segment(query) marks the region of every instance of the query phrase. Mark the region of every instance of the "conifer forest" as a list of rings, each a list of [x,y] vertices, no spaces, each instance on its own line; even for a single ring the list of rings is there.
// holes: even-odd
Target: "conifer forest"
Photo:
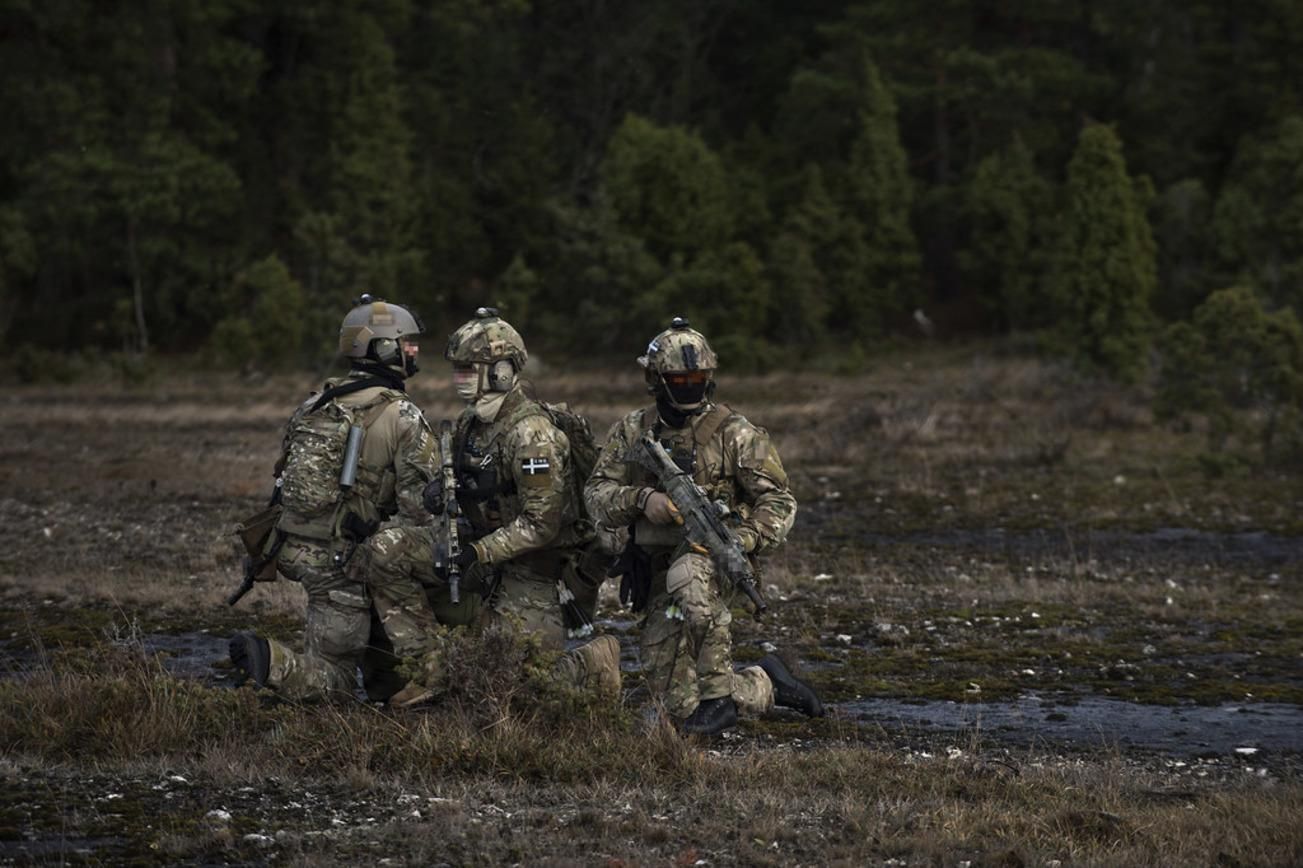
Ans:
[[[719,0],[612,3],[601,0],[341,0],[151,0],[133,3],[7,0],[0,9],[0,333],[8,346],[124,352],[212,350],[215,359],[269,365],[316,359],[330,345],[334,319],[361,290],[413,305],[437,331],[492,301],[539,346],[563,355],[626,357],[670,311],[685,313],[717,339],[735,369],[763,369],[829,358],[851,368],[884,337],[918,333],[911,312],[921,309],[942,336],[1031,332],[1110,376],[1135,377],[1167,323],[1187,322],[1212,293],[1237,288],[1270,319],[1303,299],[1303,6],[1293,0],[1037,0],[941,0],[937,3]]]

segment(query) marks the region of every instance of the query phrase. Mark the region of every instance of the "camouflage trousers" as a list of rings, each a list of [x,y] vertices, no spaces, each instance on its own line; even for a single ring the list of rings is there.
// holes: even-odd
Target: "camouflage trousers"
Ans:
[[[404,658],[420,659],[430,650],[430,635],[437,624],[471,624],[479,617],[479,594],[463,594],[461,604],[452,604],[446,584],[434,575],[430,554],[431,530],[419,527],[396,527],[380,532],[358,547],[345,568],[333,564],[334,549],[327,543],[292,536],[283,547],[277,565],[285,575],[301,583],[308,597],[303,653],[299,653],[272,639],[269,685],[288,697],[308,701],[339,695],[352,695],[357,685],[357,669],[361,665],[365,690],[371,700],[383,700],[401,688],[406,680],[397,674],[398,664]]]
[[[359,554],[380,631],[373,631],[372,650],[368,653],[363,675],[369,698],[385,699],[403,686],[396,674],[396,658],[411,658],[432,682],[440,667],[434,631],[436,625],[470,625],[479,623],[483,615],[480,590],[488,580],[485,570],[473,568],[463,581],[460,604],[452,604],[447,583],[434,573],[431,551],[433,529],[426,527],[395,527],[376,534]],[[566,635],[557,586],[558,577],[546,577],[523,564],[508,561],[502,567],[491,610],[492,617],[508,619],[526,633],[538,636],[546,648],[564,648]],[[607,695],[617,694],[621,683],[618,641],[610,637],[601,637],[564,653],[556,664],[559,679]],[[387,639],[392,645],[391,650],[376,646]]]
[[[767,674],[756,665],[735,671],[732,664],[730,625],[732,619],[727,597],[722,592],[712,562],[701,554],[687,553],[672,561],[667,572],[655,578],[642,631],[640,651],[645,678],[653,695],[661,700],[670,714],[683,719],[702,701],[731,695],[743,713],[760,714],[773,708],[774,688]]]
[[[277,568],[285,575],[301,584],[307,596],[307,607],[304,631],[304,651],[298,654],[281,642],[270,640],[270,666],[268,684],[286,697],[308,701],[344,695],[351,696],[356,688],[356,671],[366,649],[371,626],[370,607],[365,585],[334,563],[334,550],[329,543],[291,536],[281,548]]]
[[[481,618],[482,600],[470,581],[459,595],[459,603],[453,604],[447,582],[435,573],[432,553],[433,531],[431,527],[399,526],[383,530],[371,537],[357,555],[357,566],[370,592],[374,622],[371,645],[363,665],[363,680],[369,698],[375,701],[385,700],[404,686],[406,679],[398,674],[398,666],[404,658],[428,667],[436,664],[429,658],[433,651],[435,630],[438,625],[456,626],[477,624]]]

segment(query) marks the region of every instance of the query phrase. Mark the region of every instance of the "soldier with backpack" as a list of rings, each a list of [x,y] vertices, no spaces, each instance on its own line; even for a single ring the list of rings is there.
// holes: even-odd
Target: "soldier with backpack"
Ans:
[[[347,376],[330,380],[295,411],[287,426],[278,473],[280,515],[274,533],[275,570],[302,585],[308,597],[303,653],[297,653],[280,642],[242,631],[229,641],[231,661],[248,677],[293,699],[308,700],[354,694],[357,668],[369,650],[384,649],[379,658],[420,657],[428,650],[437,621],[425,590],[405,581],[368,582],[373,560],[382,560],[385,548],[404,538],[429,539],[421,493],[438,470],[437,444],[419,408],[405,396],[406,379],[416,373],[421,324],[408,309],[364,295],[343,320],[339,349],[351,362]],[[366,687],[377,700],[401,687],[401,682],[380,686],[386,667],[381,663]],[[474,600],[469,601],[444,619],[463,622],[473,617]],[[377,535],[381,522],[395,522],[395,526]]]
[[[566,639],[591,636],[599,589],[610,555],[597,546],[593,524],[586,518],[582,497],[583,484],[596,459],[597,447],[585,418],[564,406],[539,402],[520,378],[528,357],[522,336],[492,308],[483,308],[450,336],[444,357],[453,365],[453,386],[466,405],[456,425],[453,441],[458,506],[469,530],[469,543],[463,545],[458,566],[480,577],[492,616],[512,620],[553,648],[563,648]],[[613,693],[619,684],[618,641],[603,635],[564,655],[559,666],[576,681]],[[428,505],[439,509],[436,497]]]

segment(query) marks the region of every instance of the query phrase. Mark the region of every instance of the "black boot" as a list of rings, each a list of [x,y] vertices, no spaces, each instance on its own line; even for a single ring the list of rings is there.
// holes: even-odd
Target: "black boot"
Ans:
[[[230,639],[228,645],[230,659],[234,666],[243,673],[235,686],[241,686],[250,676],[260,688],[265,686],[269,675],[270,657],[269,643],[264,639],[250,632],[239,632]]]
[[[767,654],[757,663],[770,678],[775,690],[775,705],[796,709],[811,717],[821,717],[824,713],[822,703],[813,689],[806,683],[793,675],[781,658],[773,654]]]
[[[702,701],[682,725],[682,731],[687,734],[715,735],[737,724],[738,718],[736,704],[730,695]]]

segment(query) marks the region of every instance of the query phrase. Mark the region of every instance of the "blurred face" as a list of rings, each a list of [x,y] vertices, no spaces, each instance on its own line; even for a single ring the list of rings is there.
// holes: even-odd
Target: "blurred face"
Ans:
[[[454,388],[461,399],[467,403],[473,402],[479,394],[480,388],[480,376],[478,368],[472,364],[453,363],[452,380]]]
[[[408,376],[415,374],[419,369],[418,363],[419,348],[419,344],[415,338],[401,338],[399,344],[403,362],[404,370]]]

